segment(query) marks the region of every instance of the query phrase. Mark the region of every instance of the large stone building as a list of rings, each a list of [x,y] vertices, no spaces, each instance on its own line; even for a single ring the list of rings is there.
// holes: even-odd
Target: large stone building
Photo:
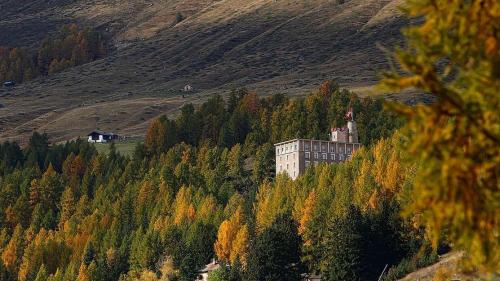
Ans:
[[[330,163],[336,163],[350,159],[352,155],[361,145],[358,140],[358,132],[351,108],[346,115],[347,125],[341,128],[332,128],[330,141],[306,139],[295,139],[275,144],[276,152],[276,173],[287,173],[293,179],[295,179],[306,170],[309,165],[316,165],[323,162]]]

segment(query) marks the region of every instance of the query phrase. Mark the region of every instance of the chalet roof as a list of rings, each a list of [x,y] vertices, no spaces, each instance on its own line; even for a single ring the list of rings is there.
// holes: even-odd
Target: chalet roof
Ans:
[[[90,136],[94,134],[101,135],[112,136],[116,134],[112,133],[108,133],[103,131],[97,130],[95,130],[91,132],[86,136]]]
[[[213,271],[219,268],[220,268],[220,264],[216,262],[212,262],[208,264],[204,267],[204,268],[199,271],[199,273],[208,273]]]
[[[301,276],[304,280],[308,280],[312,281],[315,280],[320,281],[322,276],[320,275],[304,273],[305,274],[301,274]]]

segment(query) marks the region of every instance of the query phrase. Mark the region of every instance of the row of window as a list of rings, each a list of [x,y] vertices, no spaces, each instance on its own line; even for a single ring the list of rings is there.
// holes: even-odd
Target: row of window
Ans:
[[[292,144],[294,145],[287,145],[279,147],[276,150],[276,154],[278,155],[290,152],[293,152],[298,150],[298,148],[297,144]]]
[[[306,168],[310,166],[311,162],[311,161],[306,160],[305,162],[305,166]],[[339,155],[339,160],[345,160],[344,155],[340,154],[342,155]],[[317,161],[312,161],[314,165],[318,165],[319,162]],[[332,160],[334,160],[333,158]]]
[[[291,158],[296,158],[297,156],[297,154],[293,154],[295,155],[286,155],[286,160],[288,161],[289,160],[289,156]],[[279,159],[281,161],[283,161],[283,156],[280,156]]]
[[[299,151],[298,150],[298,145],[296,144],[293,144],[289,145],[283,145],[277,148],[276,149],[276,155],[286,154],[286,153]],[[307,143],[304,144],[304,149],[305,151],[309,151],[311,146]],[[328,152],[327,146],[322,144],[322,148],[321,152]],[[346,148],[346,152],[347,154],[351,154],[352,149],[350,146]],[[330,146],[330,153],[335,153],[335,146],[333,145],[334,146]],[[313,150],[311,151],[318,151],[318,145],[313,145]],[[338,153],[344,153],[344,151],[343,147],[340,147]]]
[[[291,157],[292,159],[297,158],[297,154],[293,154],[295,155],[286,155],[284,159],[288,161]],[[328,160],[328,154],[326,153],[322,153],[321,155],[321,159],[324,160]],[[313,158],[316,159],[320,159],[320,156],[318,152],[314,152],[316,153],[313,153]],[[335,161],[337,156],[338,155],[333,153],[331,154],[330,155],[330,159]],[[311,153],[309,152],[305,152],[305,159],[310,159],[311,157]],[[344,154],[340,153],[341,154],[338,154],[339,159],[337,160],[344,160]],[[284,160],[283,156],[279,156],[279,161],[283,161]],[[350,155],[350,150],[349,153],[346,155]]]
[[[333,153],[335,153],[335,146],[331,146],[330,148],[330,152]],[[309,151],[309,145],[307,144],[306,143],[304,151]],[[328,151],[326,147],[324,146],[323,146],[321,151],[323,152],[327,152]],[[351,147],[347,147],[346,150],[349,155],[351,152]],[[340,147],[338,152],[341,153],[345,152],[343,151],[345,150],[341,147]],[[315,144],[313,151],[317,151],[318,150],[316,145]]]
[[[281,165],[280,164],[278,172],[279,171],[283,171],[283,165]],[[286,167],[287,171],[289,169],[289,165],[287,162]],[[296,166],[296,164],[294,161],[293,163],[293,168],[297,167]]]
[[[286,163],[286,168],[283,167],[283,165],[279,165],[278,170],[278,172],[285,170],[283,169],[289,170],[290,168],[290,164]],[[342,154],[339,154],[338,156],[338,160],[341,161],[345,160],[346,158],[346,155]],[[327,154],[322,154],[322,160],[326,161],[328,156]],[[333,161],[337,160],[336,158],[336,154],[331,154],[330,156]],[[311,161],[310,160],[306,160],[305,162],[305,166],[308,167]],[[292,164],[292,168],[295,169],[296,167],[296,162],[293,162]],[[315,153],[315,159],[317,159],[319,160],[317,153]],[[306,155],[306,159],[309,159],[309,156],[307,152]],[[319,162],[315,160],[316,161],[312,161],[316,164]],[[349,157],[349,155],[348,154],[347,157]]]
[[[328,160],[328,154],[326,153],[322,153],[321,158],[323,160]],[[339,158],[338,160],[345,160],[344,155],[345,154],[338,154]],[[305,152],[305,159],[310,159],[310,152]],[[336,159],[336,154],[331,154],[330,157],[331,160],[335,161]],[[317,153],[314,153],[314,159],[320,159],[319,157],[319,153],[315,152]],[[350,155],[349,153],[348,155]]]

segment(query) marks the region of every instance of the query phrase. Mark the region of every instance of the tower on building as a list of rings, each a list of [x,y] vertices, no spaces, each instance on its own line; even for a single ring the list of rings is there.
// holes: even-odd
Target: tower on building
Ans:
[[[353,107],[350,107],[348,112],[347,112],[345,117],[347,122],[348,138],[348,143],[358,143],[358,132],[356,123],[354,120],[354,114],[352,108]]]
[[[352,143],[357,143],[359,142],[357,126],[354,120],[354,116],[353,112],[352,107],[350,107],[344,118],[347,122],[346,126],[339,128],[331,128],[331,142]]]

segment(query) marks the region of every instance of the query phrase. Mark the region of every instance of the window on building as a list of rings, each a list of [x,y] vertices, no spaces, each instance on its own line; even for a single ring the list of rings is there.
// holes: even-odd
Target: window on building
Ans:
[[[335,151],[335,147],[333,146],[331,147],[330,148],[330,152],[334,153]]]
[[[347,154],[351,154],[351,148],[347,148]]]
[[[322,157],[323,160],[327,160],[327,155],[328,154],[324,153],[323,152]]]
[[[286,167],[287,171],[289,168],[289,164],[287,164]]]
[[[307,143],[305,146],[305,151],[309,151],[309,146]]]
[[[297,151],[297,145],[295,143],[294,148],[294,150]]]
[[[305,165],[306,169],[310,164],[310,161],[305,161]]]
[[[335,160],[335,154],[331,154],[331,160]]]
[[[293,162],[293,168],[295,168],[295,162]]]
[[[286,160],[288,160],[289,156],[290,155],[286,155]]]
[[[317,151],[318,149],[317,145],[314,145],[314,151]]]
[[[279,166],[279,171],[282,171],[282,165]]]
[[[305,158],[308,159],[310,158],[310,153],[309,152],[305,152]]]
[[[279,155],[279,149],[276,149],[276,155]]]
[[[318,153],[316,153],[318,152],[314,153],[314,158],[317,159],[318,159]]]

